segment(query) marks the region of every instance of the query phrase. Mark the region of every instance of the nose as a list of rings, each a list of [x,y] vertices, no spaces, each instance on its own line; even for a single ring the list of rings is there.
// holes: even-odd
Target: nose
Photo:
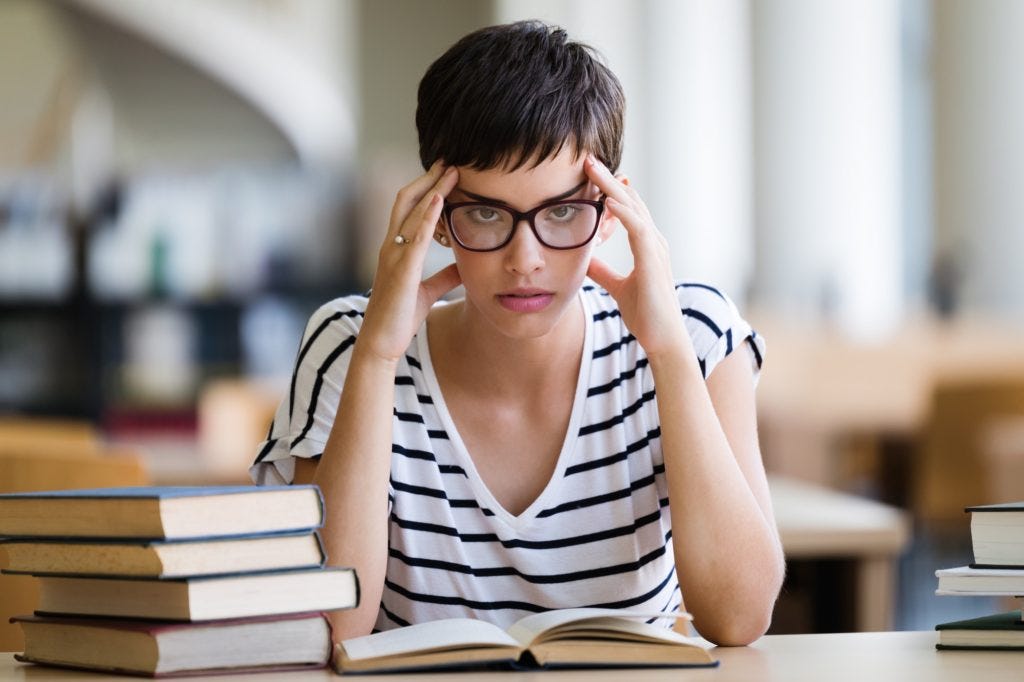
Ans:
[[[529,274],[544,267],[544,247],[539,241],[526,220],[521,220],[515,225],[512,239],[503,250],[505,254],[505,264],[508,271],[518,274]]]

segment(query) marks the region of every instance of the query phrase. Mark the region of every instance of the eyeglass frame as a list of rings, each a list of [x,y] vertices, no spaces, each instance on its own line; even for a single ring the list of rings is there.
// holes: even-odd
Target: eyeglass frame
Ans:
[[[513,238],[520,223],[526,221],[538,242],[547,248],[555,250],[570,250],[580,248],[592,241],[597,233],[605,207],[605,196],[597,200],[579,199],[563,199],[545,202],[525,212],[521,212],[503,203],[474,201],[452,203],[445,200],[442,210],[442,215],[452,237],[460,247],[466,250],[479,253],[496,251],[505,247]],[[593,228],[587,238],[580,243],[572,246],[559,246],[549,245],[540,235],[535,225],[535,216],[542,210],[556,205],[586,204],[594,207],[597,211]],[[478,206],[504,210],[513,216],[513,225],[507,237],[497,246],[483,249],[470,247],[463,243],[452,225],[451,216],[455,210],[468,206]]]

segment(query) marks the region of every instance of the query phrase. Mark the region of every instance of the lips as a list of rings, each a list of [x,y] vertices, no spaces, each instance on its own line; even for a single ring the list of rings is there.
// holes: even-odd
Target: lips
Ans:
[[[511,312],[524,313],[537,312],[547,307],[552,301],[555,293],[546,290],[531,288],[519,288],[497,294],[498,303]]]

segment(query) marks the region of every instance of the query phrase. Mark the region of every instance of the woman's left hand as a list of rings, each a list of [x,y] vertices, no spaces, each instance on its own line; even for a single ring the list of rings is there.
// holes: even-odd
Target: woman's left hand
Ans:
[[[624,176],[615,176],[591,154],[583,165],[590,180],[606,195],[605,207],[625,228],[634,262],[633,270],[628,275],[621,275],[597,257],[592,259],[587,273],[589,277],[608,291],[618,303],[624,323],[652,359],[661,354],[687,348],[691,344],[678,303],[667,241],[657,228],[646,205]]]

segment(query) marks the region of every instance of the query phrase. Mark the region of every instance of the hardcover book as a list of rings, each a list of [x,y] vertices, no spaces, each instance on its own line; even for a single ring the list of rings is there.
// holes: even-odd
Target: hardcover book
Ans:
[[[970,619],[939,624],[935,627],[939,634],[939,638],[936,648],[940,650],[951,649],[977,649],[1024,650],[1024,621],[1020,610],[1013,611]]]
[[[972,566],[982,568],[1015,568],[1024,569],[1024,502],[1009,503],[968,507],[966,511],[971,514],[971,531],[974,559]]]
[[[988,569],[963,566],[954,568],[937,570],[935,574],[938,579],[938,588],[935,594],[946,596],[975,595],[1024,596],[1024,570],[1016,569]]]
[[[323,524],[323,502],[318,487],[311,485],[290,486],[231,486],[135,487],[0,494],[0,537],[65,537],[160,539],[179,539],[235,536],[316,529]]]
[[[299,612],[336,610],[357,606],[359,597],[358,583],[354,569],[329,567],[324,569],[300,570],[213,577],[164,580],[60,577],[47,576],[39,577],[40,596],[37,615],[67,615],[157,619],[175,621],[202,621]]]
[[[637,613],[611,609],[580,608],[549,611],[524,617],[505,630],[491,623],[472,619],[452,619],[423,623],[343,641],[336,646],[334,666],[339,673],[396,672],[486,667],[535,668],[711,667],[717,665],[707,643],[642,621],[655,616],[666,618],[666,614]],[[668,614],[668,617],[689,618],[688,614]]]
[[[44,575],[167,578],[194,577],[318,567],[324,565],[325,555],[318,534],[313,530],[298,533],[276,534],[213,540],[161,541],[58,539],[12,540],[0,541],[0,550],[7,551],[8,561],[2,573]]]
[[[11,620],[19,623],[25,635],[25,652],[15,656],[17,660],[47,665],[150,676],[165,676],[189,674],[311,668],[324,667],[331,653],[330,627],[322,613],[305,613],[280,616],[226,620],[197,624],[182,624],[89,618],[17,617]]]

